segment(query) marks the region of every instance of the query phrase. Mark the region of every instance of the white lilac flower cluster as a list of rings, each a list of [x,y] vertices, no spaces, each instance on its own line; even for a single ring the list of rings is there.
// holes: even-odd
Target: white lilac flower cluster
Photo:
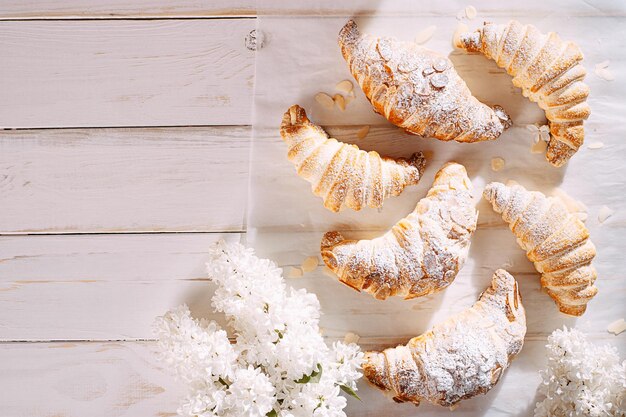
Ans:
[[[543,380],[538,391],[547,398],[537,404],[534,413],[535,417],[544,417],[613,416],[626,416],[626,361],[620,363],[620,359],[617,350],[609,345],[597,346],[587,341],[586,336],[578,330],[565,328],[555,330],[548,339],[548,366],[541,374]]]
[[[356,396],[356,380],[361,377],[360,369],[364,355],[357,345],[337,342],[330,348],[325,344],[318,327],[320,306],[316,296],[304,290],[287,289],[279,268],[272,261],[257,258],[252,250],[241,245],[219,242],[210,249],[210,260],[207,265],[209,277],[218,287],[211,301],[215,311],[224,313],[235,338],[235,343],[231,344],[226,332],[215,323],[192,318],[186,305],[179,307],[156,319],[155,330],[164,360],[189,387],[189,393],[178,411],[181,416],[268,417],[324,417],[345,416],[346,398],[340,395],[340,391]]]

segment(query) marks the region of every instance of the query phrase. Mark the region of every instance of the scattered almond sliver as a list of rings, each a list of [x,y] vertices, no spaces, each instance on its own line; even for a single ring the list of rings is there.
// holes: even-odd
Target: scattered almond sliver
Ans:
[[[346,96],[345,98],[345,102],[346,106],[350,104],[355,98],[354,94],[352,92],[351,94]]]
[[[603,142],[592,142],[587,146],[589,150],[590,149],[599,149],[605,146]]]
[[[351,332],[347,332],[344,338],[344,343],[348,344],[353,343],[357,344],[360,338],[360,337],[358,334]]]
[[[538,140],[531,145],[531,153],[536,154],[542,154],[546,152],[547,150],[547,143],[543,140]]]
[[[598,222],[603,223],[610,217],[614,214],[614,210],[613,210],[606,206],[602,206],[599,211],[598,216]]]
[[[364,139],[368,134],[371,126],[367,125],[363,127],[357,132],[357,137],[360,139]]]
[[[427,27],[421,31],[417,34],[414,40],[415,43],[420,44],[418,45],[424,44],[431,39],[434,34],[435,30],[436,32],[437,27],[433,25]]]
[[[316,256],[313,256],[306,258],[301,265],[302,271],[306,273],[314,271],[317,267],[319,262],[317,257]]]
[[[607,81],[613,81],[615,78],[613,74],[608,68],[611,62],[607,60],[600,63],[596,64],[595,69],[595,73],[598,77]]]
[[[496,157],[491,159],[491,166],[492,170],[497,172],[498,171],[502,169],[505,165],[505,161],[504,159],[499,157]]]
[[[613,322],[607,326],[607,331],[614,334],[614,335],[618,335],[624,331],[626,330],[626,322],[623,317]]]
[[[335,103],[332,97],[325,93],[320,92],[315,95],[315,99],[319,104],[325,108],[329,109],[333,108]]]
[[[345,98],[340,94],[335,94],[333,98],[335,104],[343,111],[344,111],[346,107]]]
[[[344,80],[338,83],[337,83],[335,87],[337,91],[344,92],[342,93],[349,94],[353,92],[353,83],[349,80]]]
[[[297,267],[290,267],[288,271],[287,272],[287,277],[290,278],[298,278],[303,276],[303,272],[301,268]]]
[[[471,5],[470,5],[465,8],[465,16],[470,20],[476,17],[477,15],[477,11],[475,7]]]

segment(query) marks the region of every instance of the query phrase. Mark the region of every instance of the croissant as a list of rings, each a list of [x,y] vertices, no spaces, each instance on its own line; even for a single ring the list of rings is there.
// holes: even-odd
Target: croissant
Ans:
[[[281,126],[281,136],[289,147],[288,159],[295,165],[298,175],[311,183],[313,193],[323,198],[325,207],[335,212],[346,206],[357,211],[366,206],[379,209],[387,197],[399,195],[406,186],[417,184],[422,176],[426,160],[421,152],[416,153],[408,160],[402,158],[394,159],[381,157],[376,151],[366,152],[353,145],[342,143],[333,138],[329,138],[322,128],[310,122],[304,109],[295,104],[284,114]]]
[[[495,182],[487,185],[483,195],[510,226],[517,239],[518,244],[527,252],[528,259],[534,263],[536,269],[541,273],[541,284],[557,304],[560,311],[568,315],[580,316],[585,312],[587,303],[597,294],[598,290],[594,285],[597,275],[591,263],[596,254],[595,246],[589,239],[589,233],[582,222],[574,214],[570,213],[559,199],[546,196],[539,192],[531,192],[518,185],[508,186]]]
[[[403,42],[388,38],[377,38],[367,35],[361,35],[355,22],[350,20],[339,33],[339,45],[352,73],[377,113],[384,115],[390,122],[413,134],[432,137],[445,141],[472,142],[497,139],[511,124],[509,117],[499,105],[491,108],[480,102],[473,96],[465,83],[456,72],[450,60],[439,54],[413,43]]]
[[[417,405],[423,400],[444,406],[452,406],[464,399],[488,392],[498,381],[515,356],[521,351],[526,330],[525,312],[515,279],[501,268],[494,273],[490,287],[485,290],[473,306],[435,326],[427,332],[410,340],[408,344],[386,349],[382,352],[366,352],[363,367],[365,377],[373,384],[392,395],[395,402],[411,402]]]
[[[341,282],[359,291],[364,290],[380,300],[395,295],[411,298],[422,296],[444,289],[452,282],[467,258],[471,236],[476,227],[478,214],[472,202],[471,183],[463,166],[456,163],[447,163],[436,175],[434,183],[426,197],[419,201],[414,211],[394,225],[392,229],[382,236],[372,240],[345,240],[339,232],[329,232],[325,234],[321,245],[322,257],[327,266],[338,276]]]
[[[563,41],[556,33],[543,34],[533,25],[524,25],[516,21],[511,21],[504,26],[485,22],[483,27],[472,33],[461,34],[455,41],[456,46],[471,52],[482,52],[486,57],[495,61],[499,67],[504,68],[513,78],[513,84],[522,89],[523,95],[535,102],[545,111],[550,127],[551,137],[547,150],[546,158],[552,165],[561,166],[576,152],[583,142],[584,134],[583,122],[590,115],[590,108],[586,101],[589,94],[589,88],[583,81],[586,71],[580,63],[584,57],[576,43]]]

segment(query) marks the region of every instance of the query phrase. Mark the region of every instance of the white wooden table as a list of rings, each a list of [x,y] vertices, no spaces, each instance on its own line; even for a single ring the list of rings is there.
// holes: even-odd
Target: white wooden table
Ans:
[[[480,201],[480,228],[473,240],[469,261],[449,290],[423,300],[378,302],[340,286],[319,269],[289,283],[318,293],[325,314],[321,322],[330,340],[351,331],[361,334],[363,348],[380,347],[402,341],[473,302],[495,269],[505,264],[520,281],[530,325],[524,350],[497,387],[485,397],[467,401],[454,414],[531,416],[546,335],[562,324],[578,326],[599,342],[611,342],[626,355],[626,333],[616,337],[605,332],[607,323],[626,315],[624,274],[626,185],[623,177],[626,58],[621,48],[626,32],[626,7],[611,1],[505,4],[474,1],[480,17],[466,24],[474,28],[484,18],[503,20],[512,17],[556,30],[580,43],[586,55],[593,113],[588,125],[589,139],[606,143],[601,150],[582,149],[566,169],[556,170],[528,151],[531,139],[524,125],[543,121],[542,113],[509,85],[511,79],[482,57],[453,54],[451,58],[479,99],[506,105],[516,125],[497,142],[470,147],[408,137],[371,114],[361,93],[345,113],[321,111],[312,99],[314,92],[327,91],[349,75],[333,42],[335,33],[309,32],[314,25],[302,25],[302,39],[317,36],[319,48],[268,72],[280,46],[288,47],[282,57],[297,56],[294,27],[320,13],[325,27],[339,24],[355,12],[371,16],[371,29],[406,38],[432,23],[439,28],[428,46],[447,54],[456,14],[468,3],[428,1],[417,7],[398,2],[384,8],[380,1],[348,4],[327,1],[291,6],[289,10],[250,0],[37,1],[5,0],[0,1],[0,225],[0,417],[63,416],[173,416],[183,390],[153,357],[152,319],[185,301],[197,316],[211,316],[208,302],[212,289],[205,277],[206,248],[217,239],[248,242],[283,266],[299,265],[306,256],[317,254],[321,233],[332,228],[378,233],[411,210],[442,163],[453,158],[467,165],[478,194],[486,181],[513,178],[530,187],[548,191],[557,185],[589,206],[588,225],[598,249],[599,294],[583,318],[575,320],[558,314],[550,299],[538,289],[537,276],[503,223]],[[397,156],[418,149],[434,151],[424,181],[388,203],[382,213],[326,213],[287,161],[276,128],[281,113],[293,102],[299,102],[336,137],[351,141],[362,124],[372,125],[370,135],[358,145]],[[433,407],[390,406],[378,392],[361,383],[363,402],[349,401],[349,415],[440,415],[449,411]],[[245,37],[257,26],[270,29],[265,46],[256,52],[246,48]],[[609,59],[617,80],[609,83],[593,75],[594,64]],[[487,165],[493,155],[506,159],[506,169],[494,174]],[[604,204],[616,213],[602,225],[596,215]],[[272,14],[306,14],[277,26]],[[487,72],[496,88],[487,88],[479,81]]]

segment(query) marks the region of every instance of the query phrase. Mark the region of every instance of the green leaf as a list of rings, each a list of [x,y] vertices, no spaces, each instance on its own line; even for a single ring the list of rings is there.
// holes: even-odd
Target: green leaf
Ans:
[[[272,410],[265,415],[268,417],[277,417],[278,415],[276,411],[277,410]]]
[[[305,375],[301,378],[300,379],[295,381],[296,383],[305,384],[310,382],[317,383],[318,383],[321,377],[322,373],[322,368],[321,364],[317,364],[317,369],[313,371],[310,375]]]
[[[340,389],[349,395],[361,401],[360,397],[359,397],[353,389],[348,386],[344,385],[339,385]]]

